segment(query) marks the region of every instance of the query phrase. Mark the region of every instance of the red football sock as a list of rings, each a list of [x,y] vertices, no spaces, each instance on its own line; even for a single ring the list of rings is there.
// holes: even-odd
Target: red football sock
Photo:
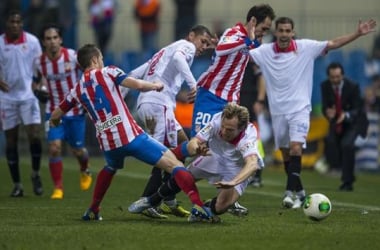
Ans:
[[[183,161],[185,160],[186,156],[183,155],[182,150],[182,144],[179,144],[177,147],[169,149],[174,153],[174,154],[178,160]]]
[[[49,166],[50,172],[54,185],[55,188],[59,189],[63,189],[63,183],[62,179],[63,165],[62,160],[59,156],[58,158],[50,158],[49,161]]]
[[[202,202],[200,197],[199,192],[195,184],[195,181],[193,177],[187,169],[183,167],[177,167],[173,170],[172,174],[177,184],[181,189],[184,193],[185,192],[193,204],[200,205],[198,206],[203,206],[203,202]]]
[[[93,199],[91,204],[90,207],[94,213],[100,212],[99,211],[99,206],[102,200],[112,181],[115,172],[110,171],[105,168],[103,168],[99,173],[96,180],[96,183],[93,195]]]

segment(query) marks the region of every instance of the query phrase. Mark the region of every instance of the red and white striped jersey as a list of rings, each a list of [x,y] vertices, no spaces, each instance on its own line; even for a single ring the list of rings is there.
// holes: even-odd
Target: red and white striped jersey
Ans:
[[[240,96],[240,89],[245,69],[249,59],[249,49],[254,48],[251,46],[247,46],[245,40],[248,36],[247,32],[242,23],[238,23],[233,27],[226,30],[221,37],[219,42],[215,50],[215,56],[212,63],[206,72],[201,75],[198,81],[198,86],[202,87],[219,97],[229,102],[239,102]]]
[[[36,71],[40,73],[46,80],[49,93],[49,100],[46,104],[45,113],[52,113],[55,108],[57,108],[60,103],[74,86],[78,80],[79,76],[79,66],[77,62],[76,52],[74,50],[66,48],[61,48],[60,55],[58,59],[50,59],[46,53],[44,53],[37,59],[35,63],[35,67]],[[66,114],[66,116],[80,115],[84,112],[80,105],[77,105]]]
[[[135,137],[143,133],[143,130],[138,125],[130,113],[124,101],[118,86],[127,76],[119,67],[110,66],[99,69],[93,69],[84,72],[79,82],[70,92],[59,106],[65,113],[79,103],[87,110],[90,117],[96,128],[98,141],[102,150],[107,151],[124,146],[133,141]]]

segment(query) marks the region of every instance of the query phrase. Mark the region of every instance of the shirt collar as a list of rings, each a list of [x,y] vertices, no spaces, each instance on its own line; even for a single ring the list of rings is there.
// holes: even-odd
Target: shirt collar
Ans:
[[[292,39],[288,47],[289,48],[283,49],[281,49],[276,41],[274,44],[273,50],[274,48],[275,53],[283,53],[292,52],[296,52],[297,48],[297,44],[296,44],[295,40]]]
[[[244,33],[244,35],[248,36],[248,33],[246,29],[243,24],[239,22],[240,23],[238,23],[234,26],[238,29],[243,33]]]
[[[26,41],[26,37],[25,32],[22,32],[18,39],[17,39],[13,41],[5,34],[5,43],[8,44],[21,44],[25,42]]]

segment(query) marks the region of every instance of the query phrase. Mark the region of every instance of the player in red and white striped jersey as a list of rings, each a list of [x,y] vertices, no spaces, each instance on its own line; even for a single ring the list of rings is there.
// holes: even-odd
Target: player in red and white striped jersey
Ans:
[[[215,51],[213,62],[209,67],[206,72],[201,75],[198,81],[198,90],[194,105],[192,128],[191,134],[193,136],[209,122],[214,114],[220,112],[228,102],[234,102],[239,103],[239,95],[244,71],[249,60],[249,50],[260,45],[261,39],[271,27],[272,21],[275,17],[274,11],[268,4],[254,6],[248,11],[245,24],[239,23],[233,27],[226,30],[221,37]]]
[[[199,86],[194,104],[191,135],[195,136],[205,125],[209,123],[215,114],[222,111],[225,106],[228,102],[240,103],[240,90],[245,69],[249,60],[249,50],[259,46],[263,37],[271,27],[272,21],[275,17],[274,11],[270,5],[263,4],[254,6],[248,11],[245,24],[239,23],[233,27],[225,30],[216,47],[213,62],[209,67],[206,72],[201,75],[198,81]],[[236,204],[237,208],[241,204]]]
[[[6,32],[0,36],[0,108],[2,129],[5,133],[6,143],[6,157],[14,186],[11,197],[19,197],[23,196],[23,188],[20,177],[18,147],[18,130],[20,123],[24,124],[28,139],[31,156],[32,176],[33,187],[35,195],[41,195],[43,191],[39,174],[42,148],[40,136],[40,127],[41,121],[40,108],[38,102],[33,93],[31,84],[33,75],[33,60],[42,53],[39,41],[35,36],[22,30],[23,20],[20,12],[12,10],[8,14],[6,20]]]
[[[111,66],[104,68],[102,52],[94,45],[88,43],[78,50],[78,62],[84,70],[82,77],[78,83],[61,103],[53,112],[50,119],[51,126],[57,126],[60,122],[62,116],[79,103],[86,109],[97,130],[97,137],[101,148],[104,152],[107,164],[98,174],[92,203],[82,218],[86,220],[94,219],[101,220],[99,213],[99,206],[117,170],[123,168],[125,157],[132,156],[151,165],[154,165],[170,173],[184,192],[188,195],[192,203],[200,209],[204,216],[211,217],[208,210],[203,208],[203,203],[200,198],[192,176],[181,162],[177,160],[173,153],[160,143],[145,133],[138,125],[130,113],[119,90],[119,86],[133,88],[142,91],[150,91],[155,90],[160,91],[164,88],[162,83],[153,83],[129,77],[119,68]],[[188,152],[194,154],[196,152]]]
[[[52,112],[60,103],[74,86],[78,80],[80,71],[75,51],[71,49],[62,47],[62,36],[60,27],[54,24],[48,24],[43,27],[41,38],[45,51],[35,62],[36,75],[34,85],[47,89],[48,95],[45,112],[45,120],[48,121]],[[54,185],[54,189],[51,199],[63,199],[63,183],[62,179],[63,165],[61,151],[63,139],[69,144],[73,153],[79,162],[80,170],[80,186],[82,190],[86,190],[90,188],[92,178],[88,168],[89,164],[88,152],[84,145],[85,137],[85,117],[83,108],[79,104],[64,115],[61,125],[54,128],[50,128],[48,123],[45,124],[45,129],[49,146],[49,167]]]

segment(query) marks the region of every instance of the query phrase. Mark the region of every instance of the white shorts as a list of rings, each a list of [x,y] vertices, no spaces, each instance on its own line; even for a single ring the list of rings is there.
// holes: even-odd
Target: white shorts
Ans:
[[[154,138],[163,144],[169,147],[177,147],[177,132],[182,129],[182,128],[178,121],[176,120],[174,112],[172,109],[168,109],[166,106],[152,103],[143,103],[138,106],[137,111],[139,117],[144,123],[145,127],[145,131]]]
[[[272,124],[274,136],[274,140],[276,149],[283,148],[290,148],[290,142],[299,142],[303,144],[303,148],[307,147],[306,146],[306,140],[310,125],[310,111],[305,108],[305,109],[295,113],[290,114],[278,115],[272,115]]]
[[[39,103],[37,98],[20,101],[0,100],[0,113],[2,122],[1,122],[3,130],[8,130],[13,128],[20,124],[21,122],[25,125],[36,124],[41,124],[41,116]]]
[[[188,169],[192,174],[196,180],[207,179],[210,184],[212,184],[218,181],[230,181],[241,171],[241,167],[232,166],[228,166],[220,164],[215,157],[211,155],[212,156],[201,156],[197,158],[187,166]],[[235,186],[234,188],[240,196],[241,196],[248,185],[249,181],[247,180]]]

